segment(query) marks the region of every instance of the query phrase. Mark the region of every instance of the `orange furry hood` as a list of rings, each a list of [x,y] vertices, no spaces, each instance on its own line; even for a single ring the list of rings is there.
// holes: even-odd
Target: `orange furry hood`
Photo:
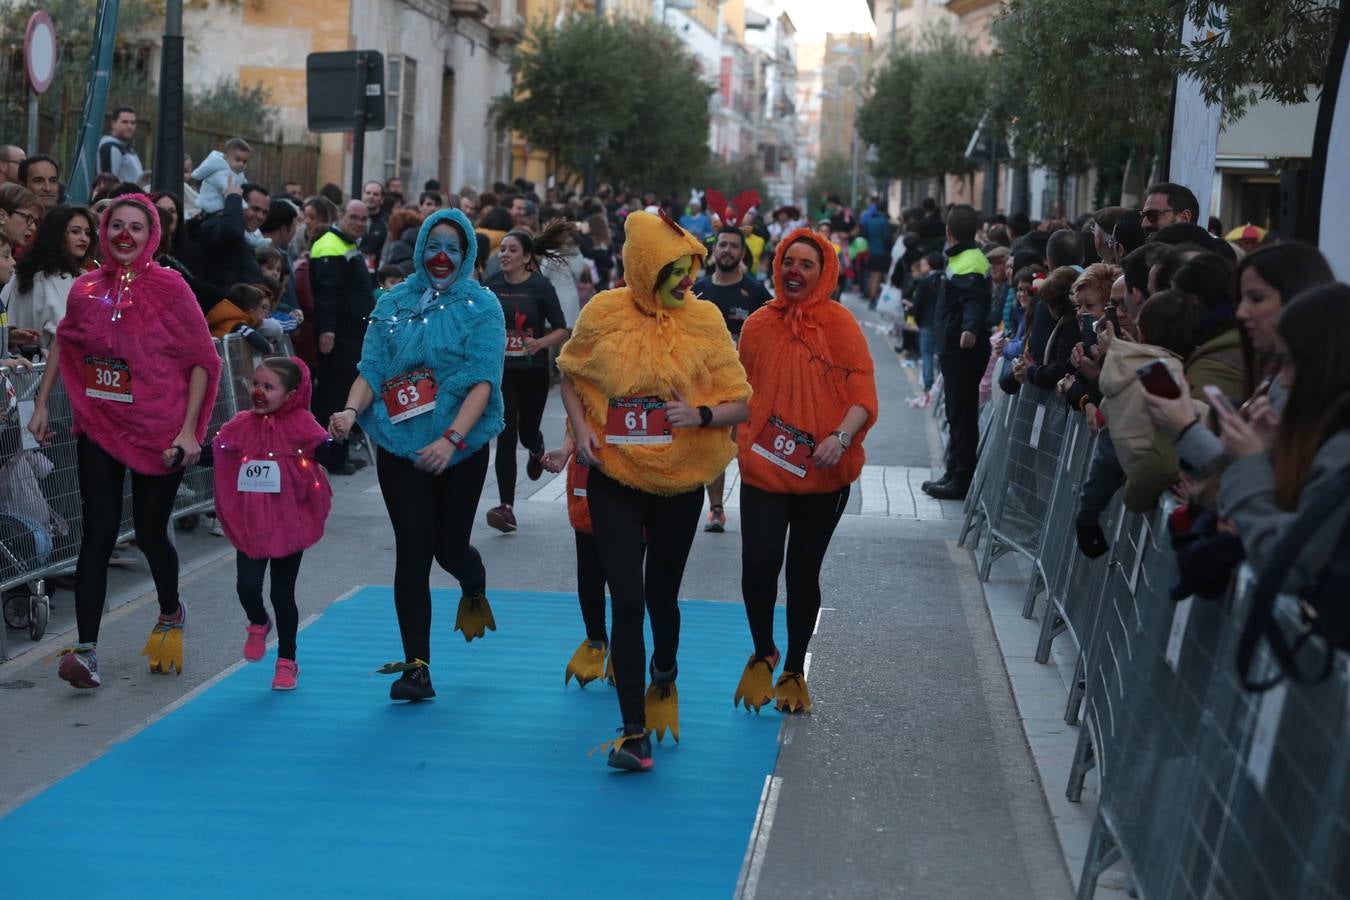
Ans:
[[[739,343],[739,352],[754,394],[749,405],[749,420],[737,430],[741,477],[756,488],[777,493],[824,493],[838,490],[859,478],[865,459],[862,443],[878,414],[874,368],[868,345],[854,316],[844,306],[829,299],[837,281],[839,267],[835,249],[828,241],[803,227],[781,239],[774,260],[776,298],[747,318]],[[837,465],[826,470],[809,466],[801,479],[753,450],[771,415],[810,435],[817,444],[838,428],[849,409],[856,404],[866,410],[868,418]],[[804,236],[819,248],[823,258],[822,272],[813,292],[801,301],[788,301],[781,281],[782,263],[788,246]]]
[[[663,266],[688,254],[701,261],[706,250],[694,237],[667,218],[637,211],[626,218],[623,254],[627,286],[598,294],[586,304],[558,358],[559,368],[572,379],[585,406],[588,425],[603,442],[610,399],[653,396],[669,401],[677,392],[689,405],[712,405],[749,398],[751,390],[720,311],[715,305],[689,294],[681,308],[664,309],[655,294],[656,278]],[[673,443],[648,445],[606,445],[601,454],[604,472],[619,482],[653,494],[672,495],[693,490],[713,480],[736,455],[729,428],[673,428]]]

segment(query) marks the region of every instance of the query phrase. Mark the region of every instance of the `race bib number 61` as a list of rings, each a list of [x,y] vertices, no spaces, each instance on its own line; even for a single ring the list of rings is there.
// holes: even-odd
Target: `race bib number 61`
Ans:
[[[655,445],[673,443],[673,438],[665,412],[665,401],[656,397],[610,398],[606,424],[605,435],[607,444]]]

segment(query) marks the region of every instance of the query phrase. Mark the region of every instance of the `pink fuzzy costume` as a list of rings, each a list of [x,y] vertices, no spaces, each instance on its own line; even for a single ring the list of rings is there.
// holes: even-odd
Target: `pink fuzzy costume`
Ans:
[[[207,372],[207,387],[195,431],[196,440],[204,441],[218,388],[221,362],[200,307],[179,273],[161,266],[153,260],[161,235],[159,213],[148,196],[135,194],[121,198],[101,215],[99,237],[104,265],[76,279],[69,293],[67,311],[57,330],[60,372],[74,415],[74,433],[84,434],[123,465],[145,475],[167,475],[162,453],[172,446],[185,421],[190,373],[198,365]],[[129,200],[144,208],[151,231],[143,253],[127,267],[114,261],[107,236],[110,216],[120,203]],[[97,388],[86,359],[123,361],[128,369],[120,374],[129,380],[131,403],[88,395]]]
[[[213,442],[216,511],[227,538],[236,549],[254,559],[279,559],[306,549],[320,541],[331,506],[332,490],[323,467],[314,460],[314,450],[330,437],[309,412],[312,388],[310,372],[301,358],[291,357],[301,371],[301,384],[274,414],[242,411],[223,426]],[[276,460],[281,468],[281,493],[239,492],[239,472],[250,460]]]

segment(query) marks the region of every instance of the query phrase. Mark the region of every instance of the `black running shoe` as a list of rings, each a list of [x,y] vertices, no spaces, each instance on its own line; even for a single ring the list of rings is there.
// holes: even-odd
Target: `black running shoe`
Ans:
[[[628,771],[648,771],[652,769],[654,764],[652,754],[650,736],[644,732],[639,736],[635,735],[628,738],[618,747],[610,750],[608,761],[608,766]]]
[[[431,682],[429,670],[426,666],[420,665],[403,672],[402,676],[390,686],[390,700],[418,702],[434,698],[436,694]]]

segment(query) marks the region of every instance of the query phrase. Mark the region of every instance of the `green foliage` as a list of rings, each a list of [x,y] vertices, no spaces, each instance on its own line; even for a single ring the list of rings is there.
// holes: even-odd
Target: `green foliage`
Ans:
[[[969,173],[976,168],[963,153],[985,110],[991,78],[988,60],[974,54],[970,41],[946,26],[927,30],[914,47],[897,47],[871,78],[871,93],[858,112],[857,129],[864,141],[877,148],[876,174],[900,178]]]
[[[1062,186],[1065,177],[1117,157],[1125,146],[1141,161],[1158,145],[1165,130],[1179,49],[1178,25],[1171,0],[1106,0],[1088,5],[1075,0],[1009,0],[992,26],[998,49],[994,58],[993,107],[1010,137],[1015,157],[1055,170]]]
[[[832,153],[826,155],[819,160],[814,173],[808,185],[807,193],[808,215],[815,216],[825,207],[825,198],[832,194],[839,196],[846,204],[851,193],[852,175],[851,160],[841,154]]]
[[[548,150],[555,163],[579,173],[595,155],[601,179],[638,185],[647,190],[683,189],[696,180],[706,161],[711,88],[701,79],[697,63],[668,28],[652,22],[576,15],[555,30],[546,20],[536,22],[516,56],[514,93],[496,98],[492,106],[499,125],[522,133],[531,144]]]
[[[1206,26],[1206,34],[1182,50],[1182,70],[1200,79],[1205,97],[1210,103],[1223,103],[1228,118],[1236,118],[1257,98],[1288,104],[1306,102],[1311,90],[1322,86],[1337,21],[1338,0],[1184,0],[1187,17]]]
[[[185,98],[184,118],[187,124],[196,128],[233,136],[237,135],[249,138],[267,138],[274,130],[278,115],[277,109],[271,105],[271,91],[259,85],[241,88],[236,78],[224,78],[211,87],[198,91],[189,91]]]

